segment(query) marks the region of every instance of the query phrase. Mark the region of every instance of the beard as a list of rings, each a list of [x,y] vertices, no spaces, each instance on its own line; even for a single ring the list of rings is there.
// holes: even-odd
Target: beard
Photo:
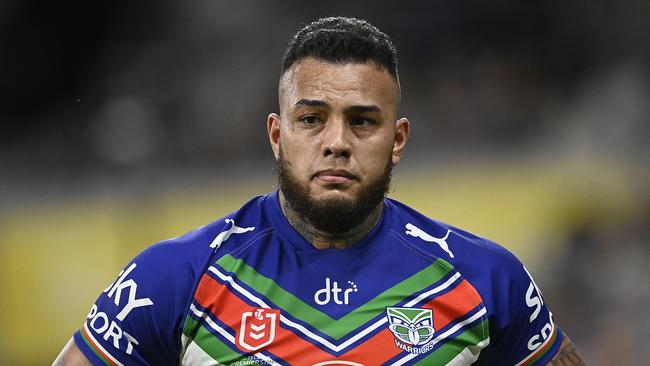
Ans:
[[[287,163],[283,158],[283,153],[281,147],[278,162],[278,183],[286,201],[293,210],[317,230],[329,234],[338,235],[346,233],[362,223],[382,202],[390,186],[392,170],[392,163],[389,156],[384,170],[381,175],[360,190],[358,197],[354,198],[340,197],[336,198],[318,199],[314,198],[308,184],[302,184],[291,171]]]

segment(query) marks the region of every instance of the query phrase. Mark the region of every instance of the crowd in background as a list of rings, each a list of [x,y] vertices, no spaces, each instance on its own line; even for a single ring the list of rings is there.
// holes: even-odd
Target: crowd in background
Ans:
[[[647,310],[650,305],[650,286],[646,283],[650,275],[650,250],[649,246],[650,232],[650,196],[645,195],[633,214],[623,219],[613,219],[604,213],[592,213],[567,228],[563,255],[548,265],[544,278],[547,287],[544,294],[554,313],[556,321],[563,327],[570,330],[570,336],[577,342],[589,365],[650,365],[650,349],[646,346],[650,340],[650,319],[647,315]]]
[[[102,5],[78,1],[59,3],[5,0],[0,8],[0,71],[3,132],[0,136],[0,162],[17,173],[34,174],[34,170],[79,176],[122,166],[163,166],[168,168],[209,165],[226,154],[231,164],[269,157],[262,126],[269,111],[277,111],[276,90],[282,54],[288,37],[301,25],[321,15],[360,15],[377,24],[393,38],[399,50],[403,97],[402,111],[412,119],[418,154],[442,156],[531,150],[566,156],[593,152],[642,159],[648,151],[647,135],[650,89],[649,7],[645,1],[569,1],[562,4],[497,1],[482,3],[463,1],[423,1],[408,5],[376,0],[371,7],[361,2],[334,1],[306,6],[300,1],[271,2],[258,0],[233,3],[196,0],[184,2],[146,0]]]

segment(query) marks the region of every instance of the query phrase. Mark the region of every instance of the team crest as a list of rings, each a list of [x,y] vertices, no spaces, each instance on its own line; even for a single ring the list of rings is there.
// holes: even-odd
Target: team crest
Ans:
[[[242,315],[240,331],[237,340],[239,347],[252,351],[256,351],[272,343],[275,337],[275,333],[280,317],[280,310],[260,308],[257,308],[252,311],[243,313]]]
[[[392,307],[386,308],[388,323],[388,327],[395,337],[395,342],[398,347],[411,353],[421,354],[430,351],[433,345],[428,345],[433,338],[435,331],[433,327],[433,314],[432,309]]]

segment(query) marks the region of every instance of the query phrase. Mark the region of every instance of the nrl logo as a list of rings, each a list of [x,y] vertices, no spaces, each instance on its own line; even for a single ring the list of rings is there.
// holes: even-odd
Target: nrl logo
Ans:
[[[240,331],[237,339],[239,347],[252,351],[256,351],[272,343],[275,337],[275,331],[279,320],[280,310],[260,308],[256,308],[254,311],[242,313],[242,317]]]
[[[433,314],[431,309],[394,307],[387,307],[386,311],[389,324],[388,329],[392,332],[395,337],[395,343],[401,349],[411,353],[420,354],[428,352],[432,349],[433,345],[428,344],[433,338],[435,331],[433,327]]]

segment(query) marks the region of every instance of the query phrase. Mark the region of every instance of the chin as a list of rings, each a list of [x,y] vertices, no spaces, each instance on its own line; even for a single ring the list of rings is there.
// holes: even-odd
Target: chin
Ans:
[[[320,187],[316,190],[312,190],[312,198],[319,201],[326,200],[356,200],[357,194],[353,193],[351,189],[349,188],[337,186],[327,186],[325,187]]]

